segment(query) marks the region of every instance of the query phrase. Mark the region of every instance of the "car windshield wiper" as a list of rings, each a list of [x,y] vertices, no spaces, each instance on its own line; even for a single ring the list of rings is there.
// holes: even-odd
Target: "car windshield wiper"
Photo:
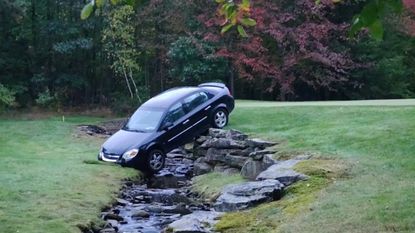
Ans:
[[[135,129],[128,129],[128,131],[137,132],[141,133],[145,133],[147,131]]]

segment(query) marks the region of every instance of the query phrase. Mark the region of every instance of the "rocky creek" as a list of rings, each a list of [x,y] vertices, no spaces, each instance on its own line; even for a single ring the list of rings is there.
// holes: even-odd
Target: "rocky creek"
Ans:
[[[305,175],[297,173],[291,168],[300,161],[309,158],[305,156],[283,161],[275,161],[272,156],[275,151],[272,146],[277,144],[258,139],[249,139],[247,135],[235,130],[226,130],[210,129],[207,135],[199,137],[191,144],[174,150],[167,154],[165,168],[158,173],[147,177],[138,182],[126,182],[113,206],[102,212],[101,217],[105,221],[105,225],[99,229],[88,229],[83,232],[117,233],[115,232],[137,233],[174,232],[178,233],[193,232],[213,232],[214,225],[225,212],[243,210],[257,205],[261,203],[278,200],[283,196],[284,188],[298,180],[307,179]],[[214,171],[229,174],[239,173],[247,180],[245,183],[225,186],[215,201],[208,202],[192,191],[192,177]],[[82,125],[84,131],[89,128]],[[91,128],[96,132],[96,128]]]

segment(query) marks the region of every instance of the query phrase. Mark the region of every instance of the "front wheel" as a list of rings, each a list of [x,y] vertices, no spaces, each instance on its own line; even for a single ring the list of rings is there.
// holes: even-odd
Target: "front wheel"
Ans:
[[[160,150],[156,149],[149,152],[147,159],[147,167],[150,171],[151,172],[155,173],[159,171],[164,167],[165,161],[165,156],[163,152]]]
[[[228,122],[228,114],[226,110],[222,108],[219,108],[214,112],[213,117],[212,123],[214,128],[218,128],[220,129],[226,126]]]

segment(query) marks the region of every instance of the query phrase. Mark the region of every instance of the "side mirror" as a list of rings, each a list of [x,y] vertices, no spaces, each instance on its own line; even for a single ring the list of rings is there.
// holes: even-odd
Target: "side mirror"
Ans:
[[[164,124],[163,125],[161,128],[161,130],[169,130],[173,125],[173,123],[171,122],[167,122]]]

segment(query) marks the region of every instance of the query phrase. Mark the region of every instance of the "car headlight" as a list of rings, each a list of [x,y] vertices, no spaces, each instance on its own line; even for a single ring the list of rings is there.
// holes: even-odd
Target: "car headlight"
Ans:
[[[126,152],[123,154],[123,158],[128,160],[134,158],[136,156],[137,156],[139,150],[137,149],[133,149],[131,150],[130,150]]]

